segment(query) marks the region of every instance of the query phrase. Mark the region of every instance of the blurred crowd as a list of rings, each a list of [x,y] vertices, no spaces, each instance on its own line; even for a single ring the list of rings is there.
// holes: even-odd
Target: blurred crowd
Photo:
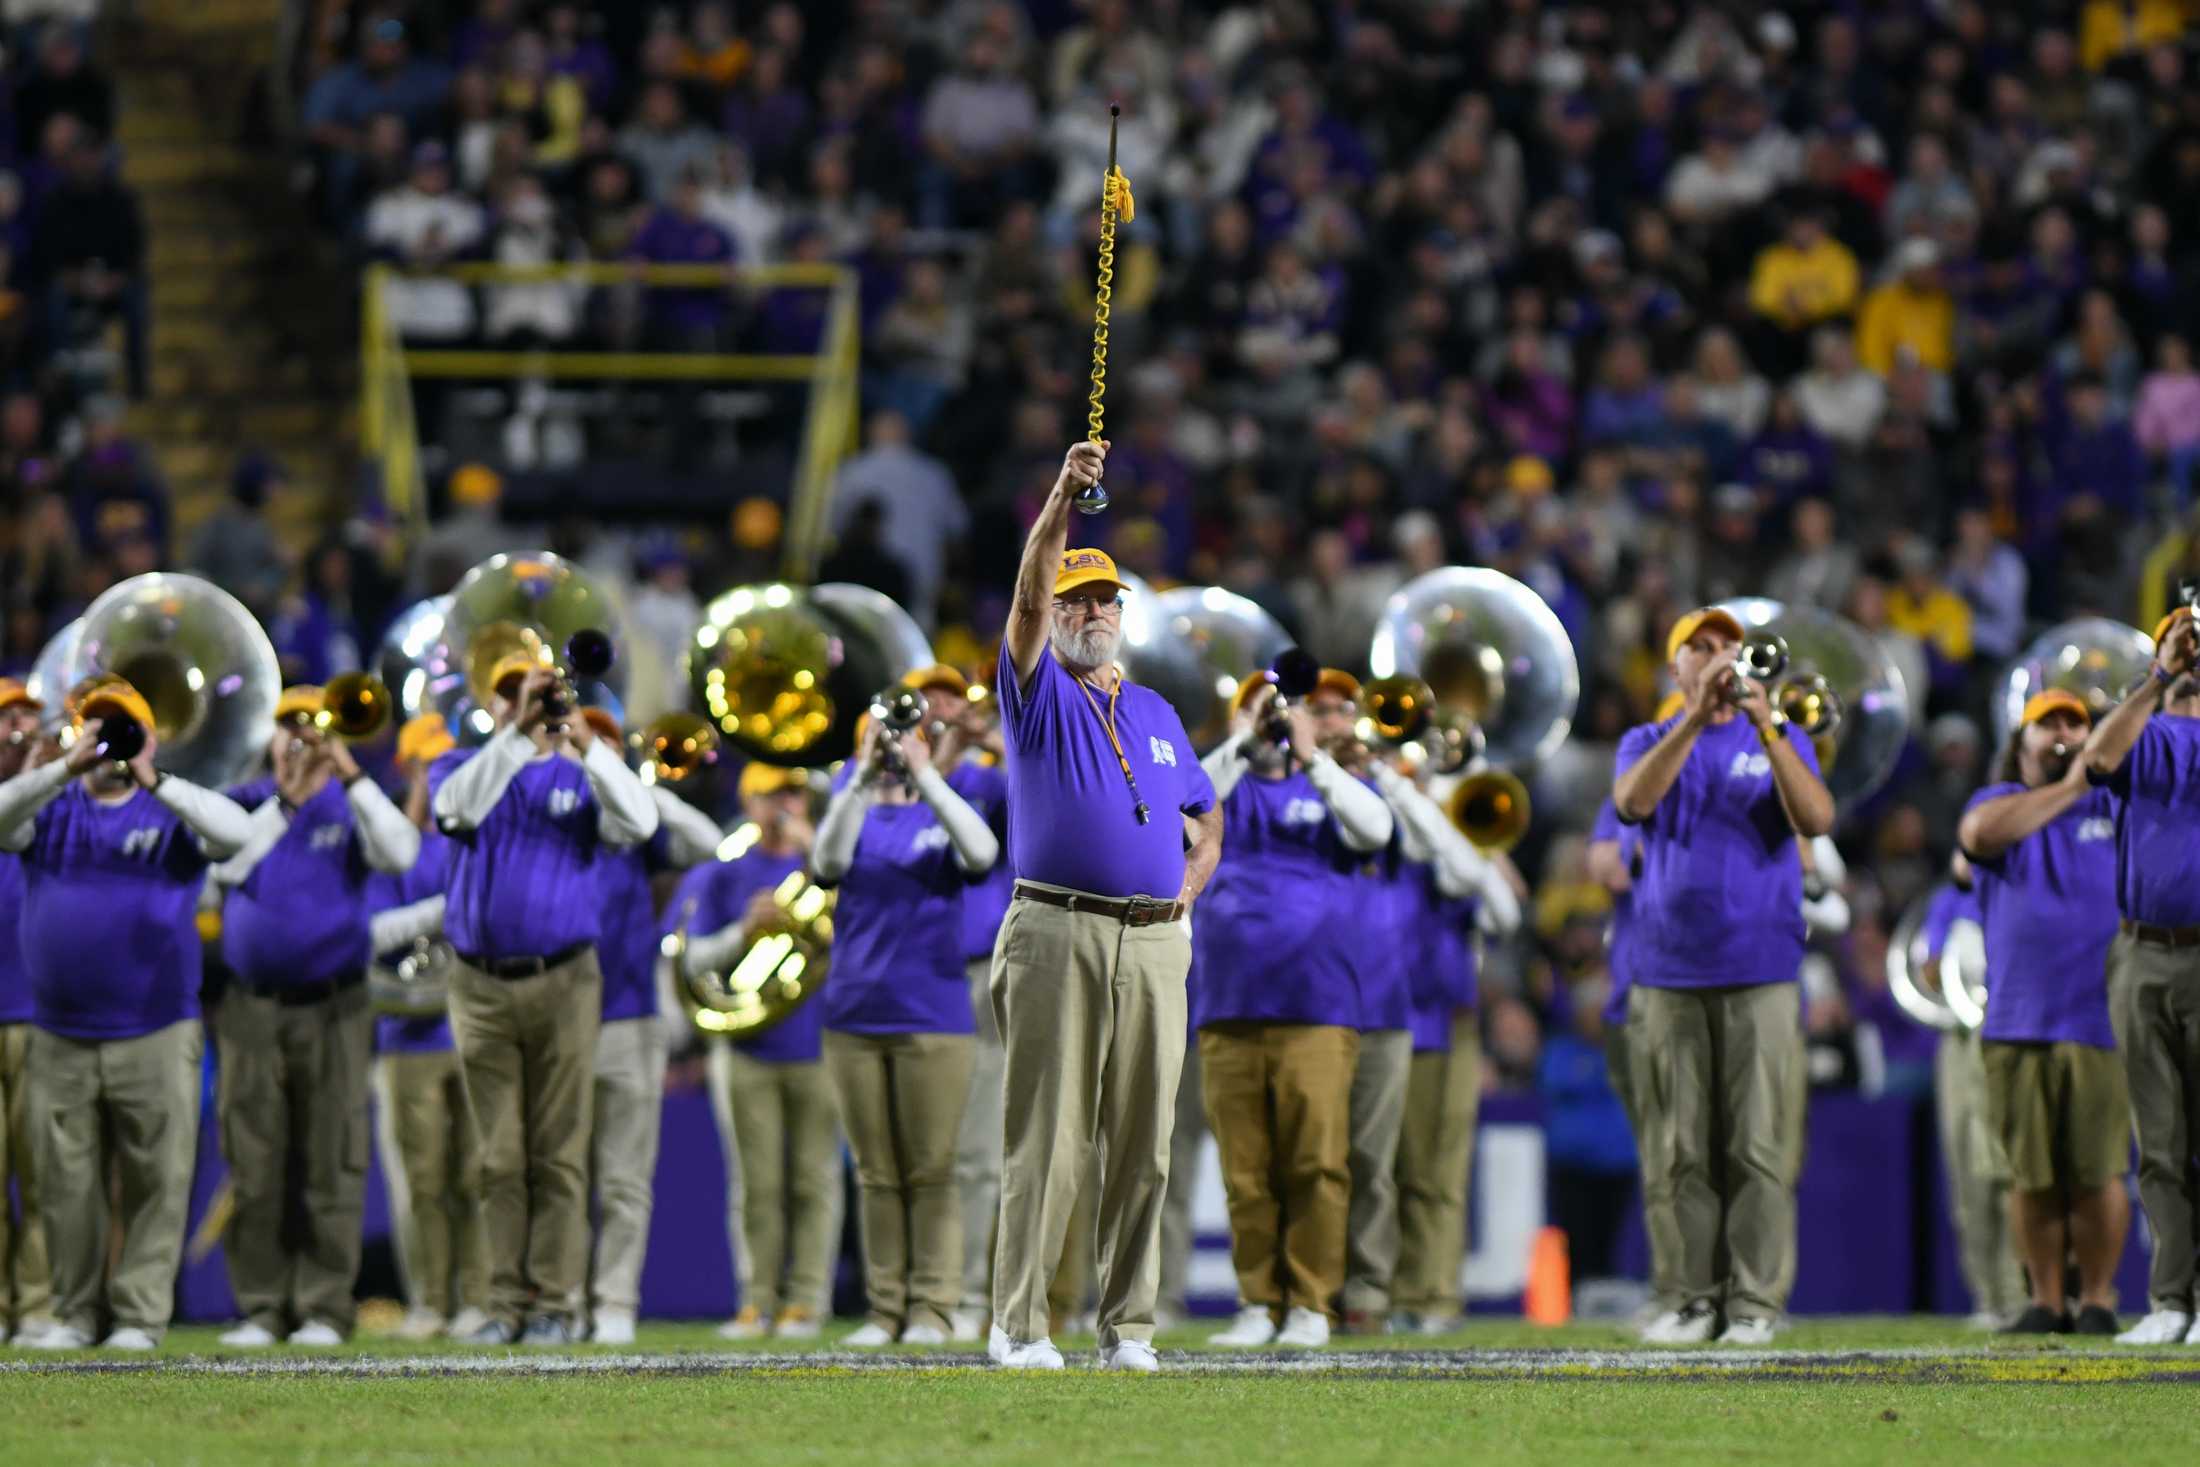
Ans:
[[[1943,872],[1957,815],[1992,754],[1986,707],[2008,661],[2043,626],[2085,613],[2134,620],[2146,554],[2189,513],[2200,448],[2200,375],[2193,362],[2200,213],[2200,60],[2184,0],[1919,0],[1906,4],[1352,0],[811,0],[807,3],[479,0],[472,4],[328,5],[303,120],[329,225],[386,260],[845,261],[861,276],[866,445],[840,472],[828,575],[890,590],[959,658],[984,667],[1026,524],[1085,419],[1099,189],[1113,101],[1138,208],[1116,247],[1108,403],[1112,512],[1083,526],[1151,584],[1222,584],[1263,605],[1328,664],[1360,668],[1385,597],[1409,577],[1446,562],[1496,566],[1541,592],[1570,631],[1584,676],[1576,744],[1537,777],[1536,934],[1496,968],[1488,1041],[1502,1083],[1533,1084],[1555,992],[1598,976],[1605,898],[1582,870],[1581,844],[1620,733],[1658,702],[1666,628],[1694,604],[1748,592],[1839,610],[1877,637],[1911,689],[1911,740],[1893,782],[1842,826],[1854,928],[1814,959],[1810,1023],[1831,1047],[1884,1051],[1865,1071],[1908,1085],[1929,1045],[1890,1009],[1881,975],[1886,930]],[[404,287],[400,323],[415,340],[794,352],[817,344],[815,305],[721,290],[651,291],[636,314],[616,294],[420,282]],[[629,539],[571,523],[558,531],[649,603],[648,635],[676,638],[699,595],[770,563],[777,507],[745,501],[732,516]],[[435,583],[496,528],[495,472],[454,474]]]

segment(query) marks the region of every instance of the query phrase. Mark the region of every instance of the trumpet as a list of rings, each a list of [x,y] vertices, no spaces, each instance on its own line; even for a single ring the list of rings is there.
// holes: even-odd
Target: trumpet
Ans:
[[[1745,680],[1770,688],[1786,670],[1790,661],[1790,651],[1784,639],[1769,633],[1749,637],[1743,642],[1733,664],[1734,677],[1726,684],[1725,695],[1729,704],[1740,704],[1746,697]]]
[[[702,1033],[751,1038],[781,1022],[817,991],[828,975],[835,893],[814,883],[805,871],[795,871],[783,879],[773,893],[774,916],[748,930],[748,944],[726,972],[689,971],[685,962],[694,903],[689,901],[675,930],[664,939],[660,952],[673,963],[679,991],[692,1022]]]
[[[899,748],[898,738],[926,724],[929,711],[921,691],[904,686],[896,685],[883,690],[874,697],[869,710],[872,719],[896,737],[886,743],[882,751],[883,764],[892,776],[901,778],[907,775],[907,763]]]
[[[1396,749],[1408,765],[1443,777],[1459,773],[1484,754],[1485,741],[1473,718],[1463,710],[1440,705],[1428,683],[1417,677],[1395,674],[1364,683],[1361,692],[1362,715],[1355,726],[1355,735],[1361,744]]]
[[[658,783],[677,783],[695,776],[702,769],[716,762],[720,741],[714,726],[696,714],[678,710],[662,715],[631,738]]]
[[[331,679],[323,688],[322,708],[310,721],[319,730],[355,742],[373,737],[391,720],[393,704],[389,688],[374,674],[356,670]]]
[[[1446,812],[1455,827],[1477,849],[1484,852],[1508,852],[1525,836],[1531,822],[1532,810],[1528,789],[1519,777],[1504,769],[1484,769],[1461,780],[1446,801]]]
[[[1308,696],[1318,684],[1321,670],[1319,661],[1303,648],[1294,646],[1286,649],[1276,657],[1264,678],[1276,688],[1276,695],[1267,705],[1256,731],[1259,737],[1277,746],[1288,745],[1291,735],[1286,710],[1289,705]]]

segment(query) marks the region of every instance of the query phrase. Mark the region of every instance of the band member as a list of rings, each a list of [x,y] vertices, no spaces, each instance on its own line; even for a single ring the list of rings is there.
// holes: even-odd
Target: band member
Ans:
[[[23,871],[22,956],[32,987],[30,1130],[59,1323],[25,1344],[42,1349],[84,1348],[97,1338],[116,1350],[155,1350],[170,1320],[197,1149],[203,1041],[200,1019],[201,944],[195,916],[208,864],[237,853],[250,837],[250,816],[226,797],[154,768],[157,741],[151,710],[135,689],[111,691],[86,708],[88,728],[65,756],[0,783],[0,849],[19,854]],[[134,719],[146,732],[143,747],[125,766],[100,756],[103,709]],[[118,1174],[123,1237],[109,1271],[110,1178]]]
[[[1230,853],[1209,885],[1198,931],[1190,992],[1209,1124],[1220,1148],[1240,1306],[1237,1320],[1210,1341],[1225,1347],[1319,1348],[1329,1343],[1331,1305],[1343,1289],[1351,1189],[1348,1163],[1350,1107],[1361,1008],[1348,942],[1339,935],[1359,897],[1355,865],[1390,842],[1394,821],[1384,801],[1317,747],[1315,718],[1303,705],[1272,711],[1277,688],[1265,680],[1249,680],[1239,689],[1230,736],[1203,761],[1224,812],[1224,841]]]
[[[409,1308],[398,1334],[412,1340],[471,1335],[487,1323],[488,1263],[482,1207],[480,1154],[447,1013],[430,1016],[383,1015],[377,1022],[374,1084],[383,1166]],[[395,764],[406,781],[405,814],[421,832],[420,854],[407,872],[370,881],[370,946],[382,961],[393,964],[441,935],[452,844],[431,821],[427,771],[456,745],[440,715],[429,713],[410,720],[399,730]]]
[[[418,856],[419,832],[360,769],[345,744],[313,727],[323,701],[318,687],[291,687],[278,699],[269,754],[275,788],[251,813],[252,835],[243,850],[214,869],[215,884],[225,892],[221,947],[233,978],[211,1016],[218,1058],[217,1107],[234,1204],[223,1247],[242,1323],[221,1336],[225,1346],[260,1349],[280,1341],[309,1346],[341,1345],[354,1324],[353,1286],[360,1258],[369,1144],[367,1098],[374,1022],[364,981],[370,959],[368,889],[371,873],[403,873]]]
[[[556,696],[560,677],[526,656],[512,656],[492,668],[494,735],[477,751],[447,754],[431,768],[432,805],[438,824],[454,843],[444,929],[458,959],[450,980],[451,1017],[468,1099],[482,1140],[484,1202],[492,1269],[488,1322],[468,1339],[474,1344],[561,1345],[576,1340],[588,1254],[587,1182],[592,1078],[600,1020],[601,861],[604,851],[637,846],[654,835],[660,817],[646,790],[617,754]]]
[[[1622,1103],[1636,1144],[1639,1171],[1646,1152],[1645,1097],[1636,1082],[1636,1026],[1632,1023],[1632,964],[1629,939],[1633,918],[1633,887],[1640,863],[1640,827],[1621,823],[1612,800],[1604,800],[1591,830],[1587,853],[1588,873],[1609,891],[1612,905],[1607,936],[1607,964],[1611,987],[1602,1016],[1607,1066],[1612,1086]],[[1649,1318],[1678,1310],[1680,1287],[1673,1273],[1680,1251],[1673,1235],[1676,1225],[1669,1208],[1653,1213],[1645,1175],[1645,1231],[1649,1257]],[[1675,708],[1660,709],[1669,718]]]
[[[23,961],[20,927],[24,894],[24,870],[13,852],[0,852],[0,1344],[11,1340],[26,1347],[54,1327],[52,1283],[43,1228],[40,1223],[38,1174],[32,1153],[27,1061],[34,1011],[31,982]],[[17,679],[0,678],[0,782],[20,775],[37,744],[41,705]],[[20,1217],[10,1213],[8,1199],[12,1189]]]
[[[954,1156],[974,1058],[974,1026],[962,953],[961,911],[965,885],[993,868],[1001,852],[988,816],[958,794],[933,764],[929,740],[922,728],[900,735],[875,722],[866,728],[855,775],[835,793],[818,828],[811,866],[819,882],[838,885],[832,970],[824,992],[824,1056],[856,1167],[869,1319],[843,1342],[854,1348],[948,1343],[960,1296],[962,1252],[960,1207],[954,1185]]]
[[[829,1310],[832,1268],[841,1234],[841,1150],[838,1108],[822,1059],[823,1006],[813,994],[760,1035],[713,1045],[709,1058],[711,1087],[727,1163],[739,1312],[718,1331],[727,1339],[815,1339]],[[805,774],[752,762],[741,774],[738,795],[755,839],[733,860],[701,863],[683,879],[666,913],[667,934],[685,924],[689,934],[681,977],[731,970],[751,944],[756,928],[780,916],[773,893],[790,875],[805,869],[813,839]]]
[[[2029,699],[2000,773],[2015,774],[1975,795],[1958,829],[1959,842],[1974,869],[1985,933],[1989,1005],[1981,1034],[1989,1111],[2012,1167],[2011,1220],[2031,1279],[2031,1304],[2007,1332],[2115,1335],[2115,1275],[2130,1220],[2125,1178],[2130,1123],[2127,1091],[2109,1013],[2104,966],[2114,933],[2114,797],[2090,785],[2077,755],[2092,722],[2086,704],[2073,693],[2050,689]],[[2074,1323],[2064,1295],[2064,1262],[2074,1253],[2081,1287]]]
[[[1122,638],[1121,583],[1104,552],[1065,549],[1073,494],[1099,480],[1107,445],[1089,441],[1073,446],[1025,545],[996,683],[1008,755],[1010,859],[1019,880],[995,950],[992,996],[1004,1043],[1005,1154],[989,1355],[1010,1368],[1060,1369],[1062,1357],[1047,1338],[1046,1287],[1060,1257],[1077,1191],[1100,1152],[1098,1345],[1104,1367],[1141,1371],[1159,1368],[1151,1344],[1159,1265],[1158,1238],[1186,1025],[1185,979],[1191,955],[1189,912],[1219,859],[1221,814],[1180,720],[1161,696],[1125,681],[1115,660]]]
[[[2188,612],[2180,607],[2155,628],[2157,651],[2148,678],[2100,722],[2082,755],[2089,778],[2117,795],[2117,895],[2121,924],[2111,945],[2108,970],[2111,1016],[2124,1065],[2139,1152],[2139,1191],[2155,1241],[2149,1276],[2150,1313],[2117,1340],[2129,1344],[2200,1343],[2194,1323],[2196,1252],[2200,1252],[2200,1187],[2190,1097],[2200,1092],[2200,1031],[2191,996],[2200,982],[2200,887],[2192,880],[2191,828],[2200,804],[2200,678],[2194,677],[2196,630]]]
[[[653,1200],[668,1050],[665,1031],[659,1021],[656,976],[657,922],[650,878],[657,872],[685,870],[713,858],[724,834],[706,817],[661,784],[645,787],[660,819],[656,835],[641,845],[602,852],[597,864],[602,915],[598,949],[603,982],[593,1087],[591,1159],[599,1216],[590,1287],[592,1342],[624,1346],[634,1341]],[[608,711],[591,707],[581,711],[602,747],[623,749],[624,731]]]
[[[1681,1249],[1676,1272],[1682,1303],[1645,1329],[1648,1343],[1697,1343],[1712,1337],[1722,1307],[1727,1317],[1725,1343],[1768,1343],[1786,1303],[1785,1260],[1795,1230],[1793,1121],[1802,1053],[1797,978],[1804,940],[1802,876],[1795,838],[1828,834],[1835,814],[1810,742],[1798,729],[1777,722],[1764,688],[1734,669],[1744,632],[1733,616],[1712,607],[1683,615],[1668,636],[1668,659],[1687,704],[1680,716],[1629,731],[1619,749],[1613,797],[1620,819],[1642,826],[1642,875],[1636,886],[1630,948],[1643,1023],[1637,1086],[1649,1088],[1658,1124],[1647,1137],[1644,1166],[1649,1192],[1672,1210]],[[1722,1241],[1729,1277],[1717,1276]]]

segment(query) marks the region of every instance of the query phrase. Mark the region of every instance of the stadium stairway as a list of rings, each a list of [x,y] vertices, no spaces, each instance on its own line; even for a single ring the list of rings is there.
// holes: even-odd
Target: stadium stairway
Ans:
[[[290,187],[286,157],[271,140],[253,141],[251,122],[274,51],[281,0],[136,0],[109,47],[118,91],[118,132],[125,181],[139,193],[148,236],[152,364],[149,398],[133,406],[126,427],[152,451],[169,485],[183,532],[221,504],[239,451],[257,446],[283,463],[294,492],[269,506],[276,530],[293,549],[304,550],[330,520],[354,469],[357,395],[355,289],[339,253],[317,234],[306,203]]]

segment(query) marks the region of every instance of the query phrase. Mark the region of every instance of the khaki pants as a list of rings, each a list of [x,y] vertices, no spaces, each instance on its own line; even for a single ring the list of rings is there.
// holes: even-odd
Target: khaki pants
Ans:
[[[661,1127],[666,1061],[664,1033],[655,1015],[603,1024],[599,1032],[594,1070],[591,1152],[599,1219],[590,1290],[592,1311],[634,1315],[638,1310],[640,1280],[648,1243]]]
[[[854,1159],[860,1203],[859,1222],[870,1320],[893,1332],[915,1324],[949,1331],[960,1294],[962,1254],[960,1209],[954,1186],[955,1149],[976,1047],[970,1036],[942,1034],[861,1035],[828,1030],[824,1037],[824,1058]]]
[[[1220,1150],[1241,1306],[1304,1309],[1326,1314],[1344,1286],[1347,1224],[1353,1196],[1349,1168],[1351,1101],[1360,1036],[1349,1028],[1319,1025],[1224,1023],[1201,1029],[1199,1047],[1207,1116]]]
[[[1400,1247],[1394,1295],[1397,1308],[1435,1318],[1448,1318],[1461,1312],[1467,1212],[1479,1094],[1481,1055],[1476,1011],[1462,1008],[1452,1016],[1450,1052],[1413,1054],[1396,1170],[1399,1195]]]
[[[488,1297],[488,1264],[482,1208],[480,1155],[475,1127],[467,1107],[458,1058],[454,1050],[386,1054],[376,1061],[374,1084],[381,1125],[384,1170],[409,1307],[448,1321],[467,1308],[484,1308]]]
[[[1976,1310],[2003,1316],[2013,1315],[2030,1302],[2010,1227],[2007,1199],[2011,1179],[2007,1159],[1989,1121],[1985,1078],[1979,1037],[1974,1032],[1953,1031],[1943,1034],[1935,1053],[1934,1076],[1936,1121],[1964,1279]]]
[[[1399,1253],[1400,1233],[1396,1163],[1404,1119],[1412,1052],[1411,1031],[1401,1029],[1362,1032],[1351,1090],[1349,1155],[1351,1186],[1347,1268],[1341,1299],[1346,1312],[1388,1316]]]
[[[232,985],[210,1017],[218,1060],[217,1109],[234,1206],[223,1244],[239,1314],[280,1338],[307,1321],[318,1321],[348,1335],[355,1319],[353,1289],[360,1261],[369,1147],[368,1089],[374,1024],[366,986],[362,982],[321,1001],[291,1004]]]
[[[600,1019],[601,974],[593,948],[534,977],[494,978],[461,961],[452,965],[450,1015],[469,1103],[480,1136],[487,1243],[490,1254],[490,1297],[484,1307],[492,1319],[517,1329],[530,1313],[554,1317],[574,1328],[579,1321],[589,1250],[587,1171],[590,1145],[592,1081]]]
[[[1202,1142],[1208,1134],[1197,1046],[1187,1051],[1178,1088],[1170,1149],[1170,1169],[1162,1222],[1159,1302],[1181,1319],[1189,1315],[1188,1288],[1190,1265],[1196,1242],[1194,1212]]]
[[[712,1066],[725,1074],[726,1115],[737,1151],[730,1159],[738,1233],[736,1254],[741,1303],[769,1320],[791,1305],[823,1317],[830,1313],[832,1266],[837,1257],[842,1218],[841,1143],[837,1101],[823,1062],[777,1063],[753,1059],[727,1045],[717,1046]]]
[[[160,1339],[171,1317],[197,1153],[204,1037],[200,1021],[189,1018],[142,1037],[106,1041],[78,1041],[33,1028],[28,1056],[33,1154],[43,1190],[40,1209],[52,1268],[56,1315],[62,1324],[99,1339],[105,1313],[117,1328],[134,1327]],[[118,1177],[123,1240],[109,1276],[110,1176]]]
[[[1100,1344],[1151,1340],[1159,1272],[1159,1231],[1186,1030],[1186,981],[1191,948],[1188,922],[1133,928],[1100,915],[1020,899],[1012,902],[996,946],[990,995],[1004,1042],[1005,1149],[993,1313],[998,1326],[1015,1342],[1035,1341],[1047,1334],[1047,1288],[1068,1232],[1071,1210],[1097,1155],[1101,1181],[1097,1208]]]
[[[1653,1183],[1648,1169],[1649,1135],[1666,1124],[1659,1099],[1644,1078],[1646,1044],[1644,1007],[1639,986],[1630,990],[1625,1024],[1608,1034],[1606,1051],[1613,1082],[1628,1115],[1635,1140],[1642,1183],[1652,1303],[1661,1311],[1678,1310],[1686,1302],[1679,1273],[1682,1250],[1669,1187]]]
[[[1645,1113],[1644,1174],[1673,1231],[1679,1303],[1725,1309],[1731,1319],[1774,1319],[1785,1307],[1795,1227],[1793,1109],[1799,1093],[1794,1071],[1803,1063],[1797,986],[1790,982],[1738,987],[1638,990],[1644,1041],[1635,1080]],[[1723,1240],[1729,1277],[1720,1279],[1717,1260]]]
[[[1076,1198],[1063,1250],[1047,1290],[1051,1334],[1074,1327],[1087,1311],[1097,1264],[1096,1206],[1099,1189],[1097,1170],[1089,1173]]]
[[[27,1326],[47,1324],[53,1319],[53,1291],[44,1230],[39,1218],[39,1174],[33,1158],[27,1061],[32,1032],[29,1024],[0,1025],[0,1324],[19,1332]],[[11,1215],[7,1195],[11,1180],[21,1209],[19,1222]]]
[[[971,1082],[957,1138],[955,1177],[961,1214],[963,1250],[961,1308],[983,1317],[990,1308],[992,1262],[998,1213],[1003,1141],[1002,1077],[1003,1053],[989,998],[990,958],[972,963],[968,972],[977,1031]]]
[[[2200,1170],[2193,1159],[2200,1146],[2200,949],[2175,950],[2139,943],[2121,932],[2111,945],[2108,968],[2111,1013],[2124,1062],[2139,1153],[2139,1191],[2155,1241],[2148,1282],[2152,1308],[2194,1313],[2196,1249],[2200,1249]]]

